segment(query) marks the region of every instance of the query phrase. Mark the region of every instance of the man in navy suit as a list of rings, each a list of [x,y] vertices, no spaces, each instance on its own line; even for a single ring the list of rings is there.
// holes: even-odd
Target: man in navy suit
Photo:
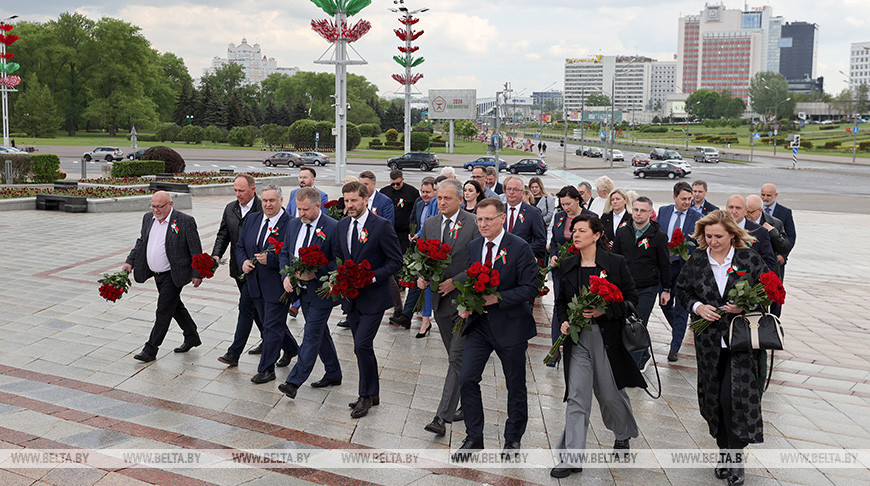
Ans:
[[[769,270],[777,271],[778,263],[774,252],[772,246],[769,233],[765,228],[746,219],[747,209],[746,197],[736,194],[729,197],[726,203],[726,208],[734,219],[738,226],[748,231],[757,241],[751,244],[751,248],[759,253],[767,266]]]
[[[372,171],[362,171],[359,176],[359,181],[368,188],[369,198],[366,203],[367,210],[376,215],[388,220],[391,225],[395,226],[395,213],[392,200],[387,196],[379,192],[376,187],[376,177]]]
[[[296,194],[296,205],[299,216],[291,221],[285,234],[285,243],[279,256],[279,267],[284,268],[292,263],[293,258],[299,257],[299,249],[315,245],[321,249],[330,263],[309,274],[298,275],[300,282],[299,288],[293,288],[288,275],[283,280],[284,289],[300,298],[305,322],[304,333],[296,364],[285,381],[277,388],[291,398],[295,398],[297,390],[309,378],[318,355],[325,366],[326,374],[322,379],[311,384],[313,388],[341,385],[342,375],[338,358],[327,324],[332,308],[338,303],[329,298],[324,298],[315,293],[322,287],[319,279],[337,266],[331,256],[331,242],[335,235],[336,221],[321,212],[320,196],[314,188],[302,188]]]
[[[356,262],[368,261],[375,275],[373,282],[360,289],[358,297],[352,300],[347,307],[347,322],[353,334],[355,353],[359,370],[359,398],[349,405],[352,409],[351,418],[364,417],[372,406],[379,404],[379,384],[377,363],[373,347],[373,341],[378,330],[385,311],[391,306],[389,281],[402,265],[402,256],[393,226],[389,221],[367,210],[366,203],[370,195],[366,186],[360,182],[350,182],[342,187],[348,217],[338,222],[331,245],[332,256]]]
[[[268,238],[272,237],[283,243],[291,218],[283,209],[283,199],[280,186],[268,184],[261,193],[262,213],[250,213],[245,219],[236,249],[242,272],[246,275],[245,280],[250,295],[263,323],[263,347],[257,374],[250,378],[252,382],[259,384],[275,380],[274,366],[287,366],[292,358],[298,351],[298,345],[287,327],[286,322],[288,307],[279,301],[284,291],[282,283],[283,279],[279,272],[279,255],[273,251],[264,252],[269,247]],[[280,350],[284,350],[284,357],[279,361]],[[252,261],[257,260],[256,266]]]
[[[529,339],[536,335],[536,326],[529,303],[538,293],[537,279],[538,269],[536,259],[528,243],[504,229],[505,205],[497,199],[487,198],[478,203],[476,218],[481,237],[470,242],[468,246],[469,262],[489,263],[501,274],[498,289],[500,297],[486,295],[483,315],[464,310],[458,314],[467,320],[464,331],[466,338],[460,374],[460,391],[467,435],[454,459],[460,461],[468,457],[468,450],[483,449],[484,417],[480,383],[487,362],[493,351],[497,354],[504,370],[508,399],[508,417],[504,428],[505,452],[518,450],[528,421],[528,412],[526,386],[526,353]]]
[[[524,191],[524,183],[522,179],[516,176],[509,176],[504,181],[506,209],[506,220],[503,227],[510,233],[519,237],[528,243],[536,257],[543,257],[546,252],[546,227],[540,209],[523,201]]]
[[[703,216],[719,208],[706,200],[706,196],[708,189],[706,181],[698,179],[692,183],[693,201],[691,207],[691,209],[698,212]]]
[[[485,183],[487,188],[488,188],[496,194],[500,195],[504,193],[502,183],[498,182],[498,178],[499,166],[489,166],[485,168]],[[500,164],[498,161],[495,163]]]
[[[761,195],[764,205],[764,212],[777,218],[782,222],[787,236],[793,250],[796,243],[796,229],[793,218],[792,210],[777,202],[778,193],[775,185],[771,183],[767,183],[762,186],[761,191]],[[784,277],[786,258],[781,256],[778,259],[781,266],[782,277]]]
[[[687,241],[696,242],[691,237],[694,232],[696,223],[701,217],[700,213],[690,209],[693,198],[692,187],[683,180],[674,185],[673,195],[674,203],[660,208],[658,214],[657,222],[668,237],[668,243],[672,240],[675,229],[680,228]],[[672,338],[667,359],[671,362],[677,361],[678,355],[686,330],[688,319],[688,312],[676,296],[676,291],[667,295],[666,289],[660,289],[660,294],[664,292],[660,299],[660,306],[672,329]],[[676,282],[685,262],[679,255],[670,255],[671,282]],[[694,246],[690,246],[688,250],[693,251]]]
[[[329,199],[327,194],[323,191],[315,187],[316,176],[316,172],[314,168],[305,166],[301,168],[298,178],[300,188],[291,191],[287,205],[286,212],[292,217],[298,217],[296,202],[296,194],[299,189],[308,187],[315,188],[319,193],[321,205],[326,203]]]

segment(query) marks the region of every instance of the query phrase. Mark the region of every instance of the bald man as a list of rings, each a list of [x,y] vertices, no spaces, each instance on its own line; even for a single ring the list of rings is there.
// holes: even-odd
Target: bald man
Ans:
[[[751,248],[760,254],[769,270],[777,271],[778,264],[772,248],[768,231],[762,227],[746,219],[747,209],[746,198],[738,193],[729,197],[726,204],[727,211],[731,214],[738,226],[744,229],[758,240],[751,244]]]
[[[763,201],[760,196],[752,194],[747,197],[747,209],[746,216],[748,220],[762,227],[767,230],[770,237],[772,248],[777,259],[777,268],[774,269],[778,275],[781,275],[781,268],[784,264],[791,249],[791,244],[786,235],[783,223],[777,218],[764,212],[763,207]]]
[[[133,272],[134,280],[139,284],[154,276],[158,292],[156,319],[149,338],[142,351],[133,357],[139,361],[148,362],[155,360],[158,350],[168,331],[173,318],[183,330],[184,343],[173,351],[177,353],[184,353],[201,344],[196,325],[181,300],[180,295],[183,287],[190,282],[197,288],[203,280],[191,266],[193,256],[202,253],[201,243],[194,217],[173,209],[172,197],[166,191],[156,191],[151,198],[151,212],[144,214],[140,235],[121,269]]]
[[[767,183],[762,186],[760,195],[763,201],[764,208],[764,212],[777,218],[782,222],[787,236],[792,248],[796,245],[796,230],[792,214],[792,210],[782,205],[777,202],[778,195],[776,186],[771,183]],[[784,271],[785,259],[780,262],[783,267],[782,271],[784,276]]]

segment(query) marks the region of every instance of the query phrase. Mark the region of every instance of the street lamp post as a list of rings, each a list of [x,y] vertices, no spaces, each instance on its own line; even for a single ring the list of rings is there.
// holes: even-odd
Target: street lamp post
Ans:
[[[853,140],[853,152],[852,163],[855,164],[856,160],[857,145],[857,141],[858,123],[857,124],[858,116],[857,109],[855,109],[853,114],[852,112],[847,115],[853,119],[853,126],[848,130],[851,132]],[[847,80],[851,89],[853,89],[853,81],[852,77],[846,74],[842,71],[839,71]],[[864,46],[864,49],[869,50],[870,48]]]
[[[614,162],[613,152],[615,141],[615,137],[613,132],[614,118],[615,94],[615,80],[616,76],[624,71],[629,67],[634,64],[637,58],[633,57],[627,64],[623,65],[621,69],[618,70],[614,69],[614,73],[611,82],[611,114],[609,122],[609,130],[608,134],[610,151],[610,167],[613,168]],[[605,157],[607,154],[607,142],[605,145]]]

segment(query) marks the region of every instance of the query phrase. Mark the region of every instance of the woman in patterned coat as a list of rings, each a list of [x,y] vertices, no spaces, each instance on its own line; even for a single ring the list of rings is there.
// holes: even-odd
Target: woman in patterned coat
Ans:
[[[713,323],[704,330],[694,335],[698,373],[698,394],[700,411],[720,449],[719,463],[714,470],[716,477],[728,480],[729,486],[744,484],[744,477],[742,449],[751,443],[763,443],[758,351],[737,352],[729,349],[727,340],[730,321],[736,314],[754,309],[742,309],[728,301],[728,293],[739,281],[748,280],[753,286],[767,269],[759,254],[748,247],[754,238],[738,225],[727,211],[717,210],[698,220],[693,237],[698,241],[698,251],[693,252],[680,274],[676,289],[678,297],[692,313],[691,319],[703,318]]]

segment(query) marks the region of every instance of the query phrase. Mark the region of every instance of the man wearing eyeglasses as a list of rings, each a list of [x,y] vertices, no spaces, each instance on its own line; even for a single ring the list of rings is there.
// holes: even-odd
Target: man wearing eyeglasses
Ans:
[[[412,186],[404,183],[403,172],[399,169],[395,169],[390,172],[390,176],[391,182],[389,186],[382,188],[380,192],[392,200],[394,207],[394,211],[395,219],[394,228],[399,239],[400,248],[404,254],[409,245],[410,225],[412,219],[414,208],[414,204],[420,196],[420,192]]]
[[[506,208],[506,220],[503,227],[509,232],[521,238],[530,245],[534,254],[538,257],[543,257],[546,252],[546,227],[540,209],[523,201],[525,187],[523,180],[516,176],[508,176],[504,183]]]
[[[196,325],[180,298],[182,287],[192,282],[194,287],[198,287],[202,281],[201,277],[191,266],[193,256],[203,252],[195,220],[192,216],[173,209],[173,202],[170,194],[164,191],[156,191],[151,198],[151,212],[144,215],[140,235],[121,269],[133,272],[134,281],[141,283],[154,276],[158,292],[156,318],[150,336],[142,351],[133,357],[139,361],[148,362],[155,360],[158,350],[168,331],[172,319],[176,320],[184,335],[184,343],[173,350],[177,353],[184,353],[201,344]]]

